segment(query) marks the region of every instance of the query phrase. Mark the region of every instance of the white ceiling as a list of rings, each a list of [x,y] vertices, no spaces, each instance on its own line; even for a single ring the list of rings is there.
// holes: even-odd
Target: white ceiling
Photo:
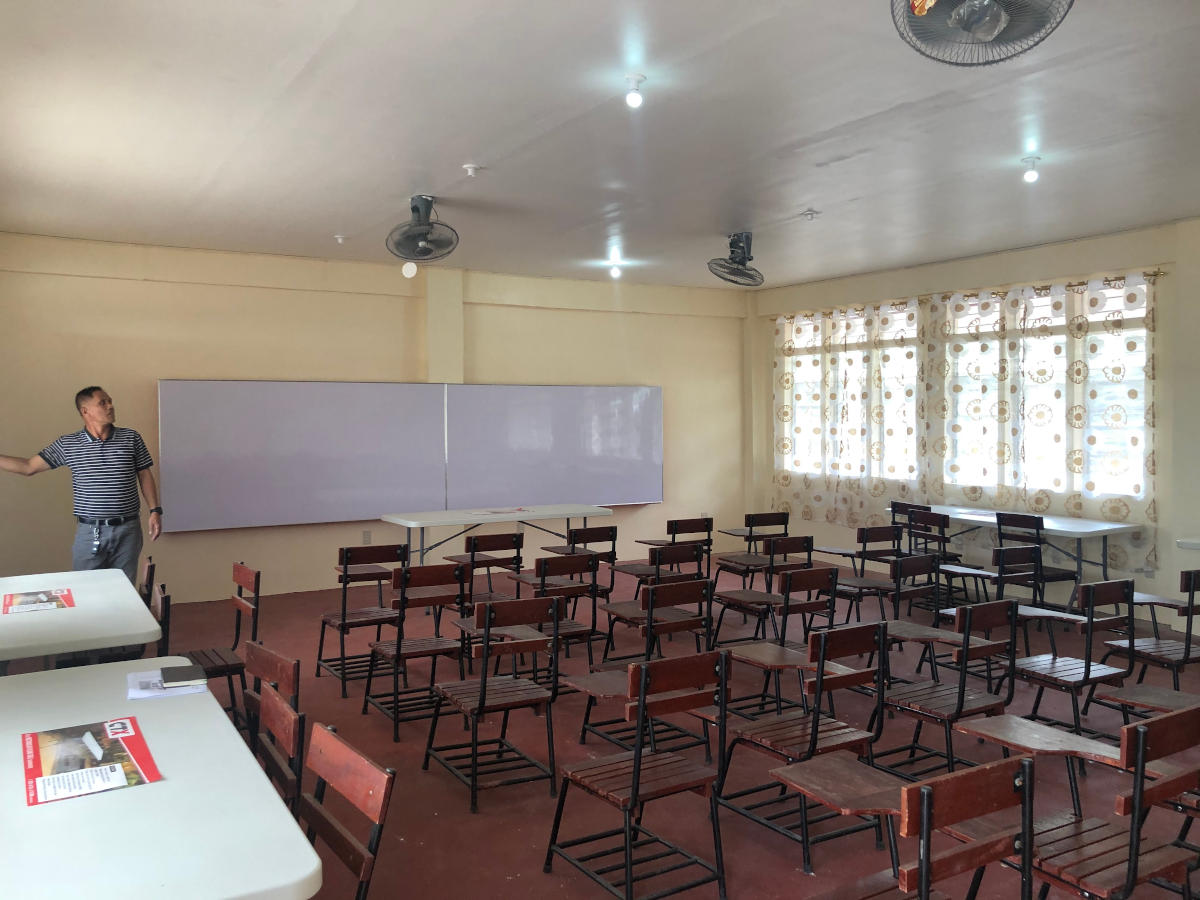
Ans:
[[[463,238],[445,265],[520,274],[607,279],[608,243],[618,241],[631,263],[626,280],[719,287],[704,262],[725,254],[728,231],[753,230],[755,262],[772,286],[1116,231],[1200,214],[1200,3],[1195,0],[1081,0],[1047,42],[1009,63],[968,71],[921,58],[895,35],[886,1],[730,0],[442,0],[417,3],[410,0],[40,0],[6,5],[0,37],[0,230],[142,243],[400,263],[383,249],[386,232],[408,217],[408,197],[420,191],[439,196],[439,213]],[[645,73],[645,106],[633,112],[623,102],[626,72]],[[1026,141],[1037,141],[1043,178],[1033,187],[1021,182]],[[472,180],[460,168],[469,161],[488,168]],[[799,215],[809,205],[823,212],[813,223]]]

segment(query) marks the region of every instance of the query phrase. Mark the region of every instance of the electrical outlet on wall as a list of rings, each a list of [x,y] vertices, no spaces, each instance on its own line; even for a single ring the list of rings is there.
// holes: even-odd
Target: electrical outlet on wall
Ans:
[[[372,532],[369,530],[362,530],[362,545],[370,545],[372,541]]]

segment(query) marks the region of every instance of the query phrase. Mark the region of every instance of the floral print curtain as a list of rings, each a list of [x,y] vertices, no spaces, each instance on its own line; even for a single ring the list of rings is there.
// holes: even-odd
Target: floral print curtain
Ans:
[[[890,499],[1135,523],[1143,529],[1109,538],[1109,566],[1122,571],[1155,567],[1153,287],[1140,273],[1081,286],[1019,287],[1003,292],[954,293],[854,309],[799,313],[776,322],[774,363],[776,507],[790,510],[797,518],[853,527],[891,521],[886,508]],[[977,533],[981,546],[990,546],[995,534]]]

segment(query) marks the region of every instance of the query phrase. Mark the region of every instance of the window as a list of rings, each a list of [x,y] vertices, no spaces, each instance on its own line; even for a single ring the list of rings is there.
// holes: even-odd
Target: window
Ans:
[[[914,301],[873,308],[844,310],[798,316],[784,326],[792,336],[786,339],[779,383],[783,393],[791,392],[790,402],[778,406],[779,442],[791,470],[813,475],[911,480],[916,479],[917,320],[917,306]]]
[[[1002,292],[938,295],[872,307],[796,314],[776,324],[776,475],[780,503],[800,506],[801,518],[819,517],[850,526],[881,517],[887,498],[1153,523],[1153,286],[1139,274],[1080,285],[1025,286]]]

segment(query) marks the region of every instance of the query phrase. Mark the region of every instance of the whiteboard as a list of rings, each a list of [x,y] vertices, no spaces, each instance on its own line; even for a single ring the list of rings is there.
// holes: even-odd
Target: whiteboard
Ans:
[[[447,385],[447,508],[454,509],[482,506],[578,503],[604,506],[662,501],[663,424],[661,387],[642,386]]]
[[[391,512],[566,504],[612,505],[662,502],[662,388],[641,386],[458,385],[407,383],[159,380],[159,463],[165,529],[171,532],[377,519]]]
[[[375,519],[395,510],[445,508],[444,385],[438,384],[245,381],[159,380],[159,462],[165,531],[181,531]]]

